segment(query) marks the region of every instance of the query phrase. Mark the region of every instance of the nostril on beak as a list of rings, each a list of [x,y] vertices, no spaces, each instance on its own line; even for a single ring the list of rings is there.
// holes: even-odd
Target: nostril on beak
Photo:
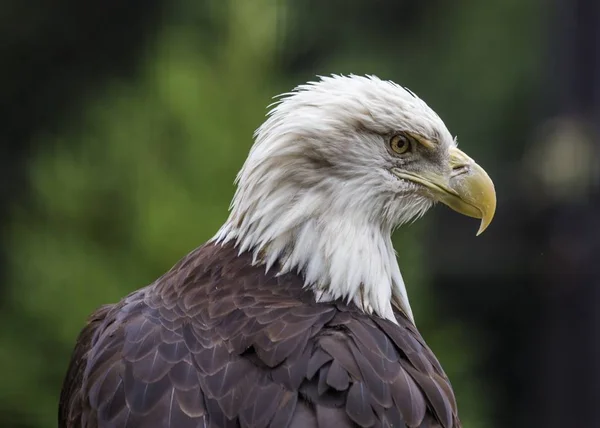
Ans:
[[[469,168],[469,165],[465,163],[461,163],[453,166],[452,167],[452,175],[454,176],[462,174],[468,172]]]

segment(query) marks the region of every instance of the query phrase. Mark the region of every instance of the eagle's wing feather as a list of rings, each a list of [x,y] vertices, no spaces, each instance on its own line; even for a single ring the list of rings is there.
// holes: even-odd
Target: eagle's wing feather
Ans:
[[[93,343],[93,338],[112,306],[113,305],[104,305],[89,316],[86,325],[81,331],[77,338],[75,347],[72,353],[70,363],[65,378],[59,401],[59,427],[65,427],[78,426],[87,415],[83,415],[85,398],[83,389],[81,387],[87,359],[87,355]]]
[[[234,248],[208,245],[191,254],[153,285],[132,294],[116,305],[101,309],[81,334],[63,389],[59,424],[61,428],[130,427],[160,428],[247,427],[378,427],[459,426],[451,388],[438,363],[410,322],[398,313],[398,324],[368,316],[344,303],[317,304],[296,275],[275,276],[264,272],[264,268],[252,267],[249,254],[238,255]]]

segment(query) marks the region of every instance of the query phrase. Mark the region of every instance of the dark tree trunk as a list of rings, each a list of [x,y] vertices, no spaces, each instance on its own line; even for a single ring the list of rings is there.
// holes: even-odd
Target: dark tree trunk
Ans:
[[[600,427],[600,414],[597,408],[600,397],[600,194],[599,189],[600,155],[600,2],[596,0],[555,0],[548,15],[546,64],[537,116],[539,124],[534,135],[527,136],[522,164],[503,163],[501,151],[497,152],[503,170],[493,176],[498,192],[498,211],[493,224],[477,242],[464,236],[469,236],[467,220],[445,213],[436,214],[439,223],[432,234],[431,249],[439,264],[435,270],[434,284],[446,307],[486,338],[482,366],[470,368],[489,384],[495,426],[564,428],[569,427]]]
[[[538,249],[544,256],[533,269],[541,311],[536,330],[539,336],[531,338],[529,354],[531,377],[523,379],[531,382],[534,412],[528,412],[527,402],[523,403],[522,413],[531,417],[528,426],[560,427],[600,427],[600,414],[597,408],[600,397],[600,216],[599,170],[600,166],[600,2],[593,0],[558,0],[551,27],[551,46],[548,64],[549,92],[557,125],[541,135],[547,138],[539,144],[566,144],[566,152],[557,168],[570,168],[574,173],[560,179],[556,177],[549,183],[542,183],[542,192],[547,196],[545,209],[538,212],[537,223],[539,234]],[[560,197],[549,197],[557,187],[565,190]]]

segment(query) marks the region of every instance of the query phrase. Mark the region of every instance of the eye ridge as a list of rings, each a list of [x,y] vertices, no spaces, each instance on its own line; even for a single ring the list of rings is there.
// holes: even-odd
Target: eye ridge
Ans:
[[[404,133],[400,133],[395,135],[391,137],[390,142],[390,147],[393,152],[400,155],[406,154],[412,151],[414,147],[414,138]]]

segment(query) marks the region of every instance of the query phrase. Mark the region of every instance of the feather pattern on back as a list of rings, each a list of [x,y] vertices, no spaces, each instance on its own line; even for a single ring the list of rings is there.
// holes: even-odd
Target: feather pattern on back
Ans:
[[[304,289],[302,277],[294,273],[278,275],[252,264],[252,252],[239,253],[232,244],[209,243],[192,252],[154,283],[129,295],[117,304],[104,306],[94,313],[78,339],[61,395],[59,417],[59,428],[115,428],[138,427],[152,428],[315,427],[460,427],[452,388],[440,365],[412,323],[402,312],[396,311],[397,323],[365,314],[351,302],[334,301],[317,303],[311,290]]]

